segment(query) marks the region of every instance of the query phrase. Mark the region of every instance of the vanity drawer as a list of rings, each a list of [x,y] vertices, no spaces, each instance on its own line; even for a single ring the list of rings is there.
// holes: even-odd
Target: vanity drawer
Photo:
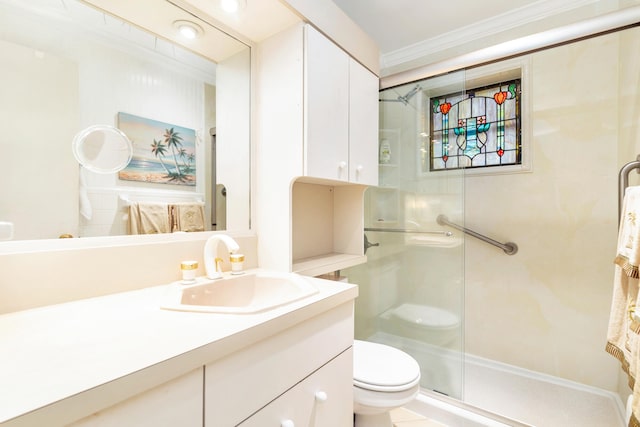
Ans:
[[[350,348],[255,414],[241,424],[240,427],[306,427],[349,426],[353,421],[353,396],[352,375],[353,355],[352,348]]]
[[[227,357],[205,366],[205,427],[224,427],[235,426],[262,408],[328,362],[353,345],[353,302],[344,304],[246,348]],[[350,384],[353,372],[348,372]]]

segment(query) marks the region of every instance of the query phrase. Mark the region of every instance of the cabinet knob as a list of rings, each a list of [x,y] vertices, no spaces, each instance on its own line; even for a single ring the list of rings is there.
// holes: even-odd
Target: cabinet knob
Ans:
[[[356,172],[358,173],[362,173],[363,169],[364,171],[364,166],[362,165],[358,165],[356,168]]]
[[[281,421],[281,427],[295,427],[295,425],[293,421],[289,419],[288,419]]]
[[[328,398],[327,393],[323,391],[319,391],[315,393],[315,398],[316,402],[321,403],[325,402]]]
[[[341,169],[345,169],[347,167],[347,163],[345,161],[341,161],[339,164],[339,168]]]

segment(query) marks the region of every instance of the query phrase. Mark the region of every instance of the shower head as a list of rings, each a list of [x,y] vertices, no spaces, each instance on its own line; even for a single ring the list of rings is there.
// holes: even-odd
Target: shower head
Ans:
[[[379,99],[380,102],[402,102],[405,106],[408,105],[409,100],[418,92],[421,88],[419,84],[415,84],[417,85],[414,87],[408,92],[403,96],[401,95],[394,99]]]

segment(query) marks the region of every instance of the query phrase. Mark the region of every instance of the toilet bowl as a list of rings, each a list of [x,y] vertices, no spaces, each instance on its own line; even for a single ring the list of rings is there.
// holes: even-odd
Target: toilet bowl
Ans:
[[[354,373],[353,377],[354,389],[354,399],[355,427],[391,427],[392,425],[389,412],[393,409],[403,406],[415,398],[419,390],[420,368],[416,360],[402,351],[390,346],[371,342],[355,340],[353,345],[354,363]]]
[[[380,315],[381,325],[381,329],[386,332],[407,337],[438,346],[446,346],[453,342],[459,335],[460,319],[456,314],[444,309],[432,306],[408,303],[404,303],[386,311]]]

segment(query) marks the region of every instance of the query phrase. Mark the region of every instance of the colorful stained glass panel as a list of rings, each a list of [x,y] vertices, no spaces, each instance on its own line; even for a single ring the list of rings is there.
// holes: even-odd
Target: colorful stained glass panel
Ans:
[[[435,171],[466,168],[479,168],[522,164],[520,128],[520,80],[517,79],[466,91],[464,94],[457,93],[431,98],[430,129],[430,170]]]

